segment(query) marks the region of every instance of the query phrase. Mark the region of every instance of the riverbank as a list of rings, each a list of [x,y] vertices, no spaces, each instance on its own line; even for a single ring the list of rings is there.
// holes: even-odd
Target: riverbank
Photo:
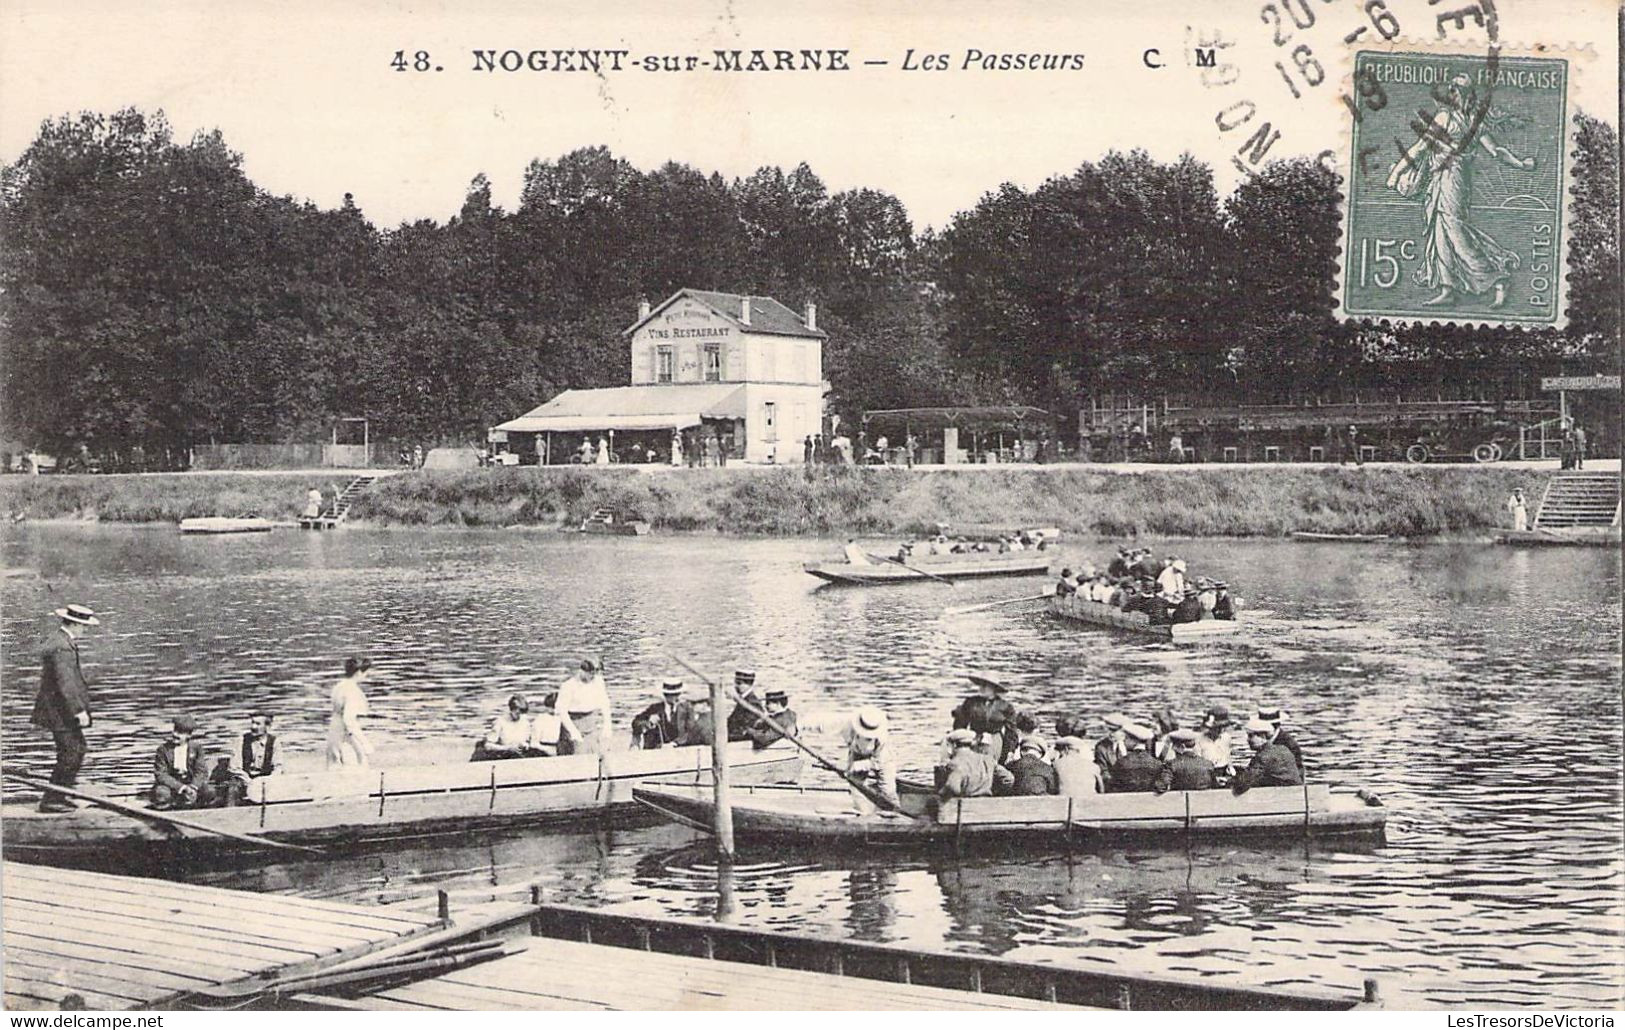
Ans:
[[[965,469],[819,468],[664,469],[559,467],[420,471],[383,478],[357,499],[350,518],[363,524],[445,527],[569,526],[601,507],[647,520],[656,530],[762,535],[886,535],[924,532],[935,522],[1057,526],[1068,532],[1108,536],[1281,536],[1297,531],[1423,536],[1491,530],[1506,525],[1505,500],[1515,487],[1523,488],[1533,510],[1553,469],[1497,466],[1434,466],[1148,467],[1133,475],[1080,465]],[[271,519],[295,518],[313,484],[330,495],[350,478],[344,473],[243,474],[0,477],[0,507],[6,517],[130,523],[171,522],[194,516],[254,514]]]

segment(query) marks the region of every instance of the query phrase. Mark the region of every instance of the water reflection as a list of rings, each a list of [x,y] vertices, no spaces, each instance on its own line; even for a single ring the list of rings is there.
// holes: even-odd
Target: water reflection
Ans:
[[[169,531],[25,526],[4,531],[6,568],[39,571],[0,580],[4,756],[26,768],[48,764],[49,742],[27,727],[45,611],[69,600],[90,600],[105,616],[84,650],[98,703],[87,780],[145,786],[153,744],[175,710],[197,713],[216,745],[238,733],[250,707],[273,707],[283,748],[311,753],[320,745],[326,694],[344,654],[368,652],[380,673],[371,686],[379,745],[475,733],[513,690],[544,692],[582,651],[605,655],[615,696],[629,708],[653,697],[673,651],[717,674],[750,662],[763,684],[787,687],[798,710],[873,701],[887,706],[912,771],[925,771],[971,667],[995,670],[1040,717],[1171,706],[1188,717],[1218,699],[1237,707],[1276,701],[1292,712],[1315,778],[1369,785],[1392,806],[1387,845],[1366,850],[1218,848],[1005,855],[742,855],[730,878],[737,922],[1087,964],[1105,962],[1255,983],[1328,983],[1349,989],[1365,975],[1383,976],[1385,993],[1429,1003],[1616,1005],[1625,1000],[1625,865],[1621,858],[1620,579],[1616,556],[1599,550],[1514,551],[1463,545],[1349,547],[1222,541],[1179,544],[1196,569],[1237,583],[1253,625],[1241,640],[1190,647],[1127,639],[1008,608],[946,617],[943,607],[1006,598],[1037,587],[1036,579],[817,591],[798,563],[829,543],[673,538],[578,540],[531,532],[364,532],[193,539]],[[678,828],[615,825],[568,833],[519,834],[235,871],[194,870],[208,882],[401,905],[431,905],[436,885],[464,898],[521,897],[536,882],[553,898],[712,919],[722,895],[710,850]]]

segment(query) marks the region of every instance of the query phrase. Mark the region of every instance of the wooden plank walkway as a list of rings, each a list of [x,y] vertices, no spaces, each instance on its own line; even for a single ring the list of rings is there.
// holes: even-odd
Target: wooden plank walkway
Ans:
[[[296,897],[268,895],[5,861],[0,867],[0,941],[4,948],[4,1004],[10,1010],[59,1008],[77,994],[81,1007],[96,1009],[160,1008],[182,995],[251,976],[374,952],[409,937],[426,935],[442,925],[433,915],[402,913]]]
[[[530,938],[524,952],[354,999],[304,995],[300,1002],[346,1009],[426,1010],[735,1010],[831,1010],[973,1011],[1052,1010],[1070,1007],[1037,1000],[893,982],[854,979],[830,974],[642,951],[549,938]]]

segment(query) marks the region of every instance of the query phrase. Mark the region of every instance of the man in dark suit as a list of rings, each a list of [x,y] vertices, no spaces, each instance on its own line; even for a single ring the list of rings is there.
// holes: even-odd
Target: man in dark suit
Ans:
[[[1255,718],[1246,725],[1248,744],[1256,751],[1248,768],[1237,775],[1232,782],[1232,791],[1239,795],[1254,787],[1285,786],[1297,786],[1304,782],[1302,771],[1292,752],[1275,740],[1276,727],[1268,722]]]
[[[667,679],[662,683],[662,700],[649,706],[633,719],[631,726],[634,740],[640,749],[655,749],[666,746],[680,746],[691,733],[691,726],[694,720],[693,706],[681,698],[684,685],[681,680]]]
[[[32,714],[32,725],[51,732],[55,744],[56,760],[50,778],[52,784],[70,788],[74,786],[87,750],[83,731],[91,725],[88,686],[81,671],[78,642],[88,627],[100,624],[92,609],[79,605],[69,605],[54,612],[59,621],[59,628],[52,632],[41,653],[42,664],[41,683]],[[47,791],[40,805],[41,812],[73,811],[79,806],[65,795]]]
[[[202,747],[191,739],[197,728],[196,720],[183,714],[174,719],[171,732],[155,753],[155,783],[152,789],[153,807],[159,809],[202,808],[212,806],[216,799]]]

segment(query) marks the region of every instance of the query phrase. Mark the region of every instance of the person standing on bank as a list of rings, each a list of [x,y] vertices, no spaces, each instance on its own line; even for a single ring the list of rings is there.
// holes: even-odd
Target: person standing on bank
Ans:
[[[602,753],[611,734],[612,713],[600,664],[590,657],[580,660],[576,673],[560,685],[556,709],[563,731],[560,754]]]
[[[370,663],[369,659],[350,657],[345,662],[345,677],[334,685],[330,699],[330,717],[327,738],[327,767],[339,766],[365,767],[373,749],[361,726],[360,719],[371,712],[362,685],[370,675]]]
[[[73,788],[87,752],[84,731],[92,722],[89,704],[89,690],[81,669],[78,642],[88,627],[100,624],[94,612],[86,606],[72,604],[53,611],[60,623],[41,650],[41,681],[31,719],[32,725],[52,733],[56,757],[50,777],[52,785]],[[60,793],[47,792],[38,807],[41,812],[74,811],[79,805]]]
[[[1527,505],[1522,488],[1515,488],[1512,494],[1506,503],[1506,507],[1512,516],[1514,530],[1520,532],[1528,530],[1528,518]]]

